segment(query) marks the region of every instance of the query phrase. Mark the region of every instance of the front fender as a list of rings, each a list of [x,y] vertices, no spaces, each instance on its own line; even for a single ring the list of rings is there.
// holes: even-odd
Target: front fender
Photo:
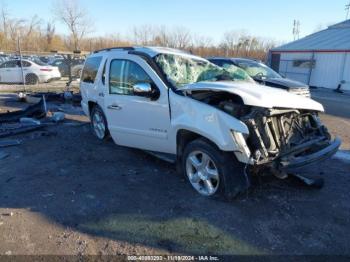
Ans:
[[[174,137],[176,137],[177,132],[182,129],[196,133],[208,139],[216,144],[222,151],[235,151],[239,150],[233,139],[231,130],[243,134],[249,134],[248,128],[244,123],[230,115],[214,107],[195,100],[189,97],[173,94],[170,101],[172,112],[172,119],[171,123]]]

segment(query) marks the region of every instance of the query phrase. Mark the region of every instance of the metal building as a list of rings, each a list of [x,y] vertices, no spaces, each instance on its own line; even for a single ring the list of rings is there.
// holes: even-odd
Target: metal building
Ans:
[[[340,85],[342,89],[350,90],[350,19],[346,21],[333,25],[324,30],[310,35],[298,40],[270,50],[269,57],[269,63],[271,67],[281,74],[289,78],[303,82],[311,86],[335,89]]]

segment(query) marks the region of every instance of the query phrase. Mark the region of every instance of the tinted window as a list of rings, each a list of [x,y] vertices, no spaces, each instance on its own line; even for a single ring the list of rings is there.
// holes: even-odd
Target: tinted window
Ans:
[[[228,60],[224,60],[220,59],[222,60],[216,59],[211,60],[209,61],[221,67],[223,67],[225,65],[233,65],[233,62]]]
[[[82,81],[86,83],[94,83],[96,78],[96,76],[102,60],[102,57],[92,57],[87,59],[82,73]]]
[[[22,66],[25,67],[29,67],[32,65],[27,61],[22,61]],[[20,61],[17,61],[17,67],[21,67]]]
[[[112,94],[133,95],[133,86],[138,83],[152,83],[151,78],[147,74],[139,65],[134,62],[125,60],[113,60],[111,63],[110,70],[109,83],[110,93]]]
[[[9,61],[5,63],[4,63],[2,67],[5,68],[14,68],[20,66],[16,63],[18,62],[14,60],[13,61]]]

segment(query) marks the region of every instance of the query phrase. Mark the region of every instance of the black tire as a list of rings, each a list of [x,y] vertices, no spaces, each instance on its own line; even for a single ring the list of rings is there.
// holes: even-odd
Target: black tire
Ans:
[[[31,85],[37,85],[39,83],[39,79],[37,75],[33,74],[28,74],[25,76],[25,80],[26,84]]]
[[[245,170],[245,164],[239,162],[235,157],[233,152],[224,152],[220,150],[217,146],[208,140],[203,138],[199,138],[191,142],[186,146],[182,159],[182,167],[183,173],[185,177],[190,183],[193,188],[198,191],[192,184],[187,173],[187,160],[191,153],[201,151],[208,155],[211,159],[216,167],[218,172],[219,180],[218,186],[216,192],[212,195],[206,197],[217,199],[221,199],[232,200],[239,194],[246,191],[249,187],[250,183],[248,175]]]
[[[96,138],[97,137],[100,140],[107,140],[109,137],[109,133],[107,121],[102,109],[97,105],[96,105],[92,108],[90,116],[90,123],[92,132]],[[103,120],[99,123],[104,125],[104,132],[101,131],[101,133],[97,131],[96,126],[95,128],[96,120],[95,115],[97,115],[102,118],[100,119]]]
[[[77,72],[76,77],[81,78],[82,73],[82,69],[79,69]]]

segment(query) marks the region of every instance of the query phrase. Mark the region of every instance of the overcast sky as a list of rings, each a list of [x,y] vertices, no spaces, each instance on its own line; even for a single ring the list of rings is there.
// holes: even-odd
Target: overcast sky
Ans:
[[[210,37],[215,41],[219,41],[226,30],[243,30],[250,34],[283,42],[292,40],[292,26],[294,18],[301,21],[301,36],[312,33],[318,28],[324,27],[330,24],[345,20],[345,4],[350,0],[226,0],[125,0],[80,0],[81,5],[87,10],[94,24],[94,35],[104,35],[119,32],[126,35],[133,26],[148,24],[152,25],[179,26],[184,26],[194,33]],[[22,18],[28,18],[36,14],[45,20],[52,20],[52,8],[54,0],[0,0],[6,2],[11,14],[15,17]],[[57,30],[61,33],[66,33],[65,28],[57,23]]]

